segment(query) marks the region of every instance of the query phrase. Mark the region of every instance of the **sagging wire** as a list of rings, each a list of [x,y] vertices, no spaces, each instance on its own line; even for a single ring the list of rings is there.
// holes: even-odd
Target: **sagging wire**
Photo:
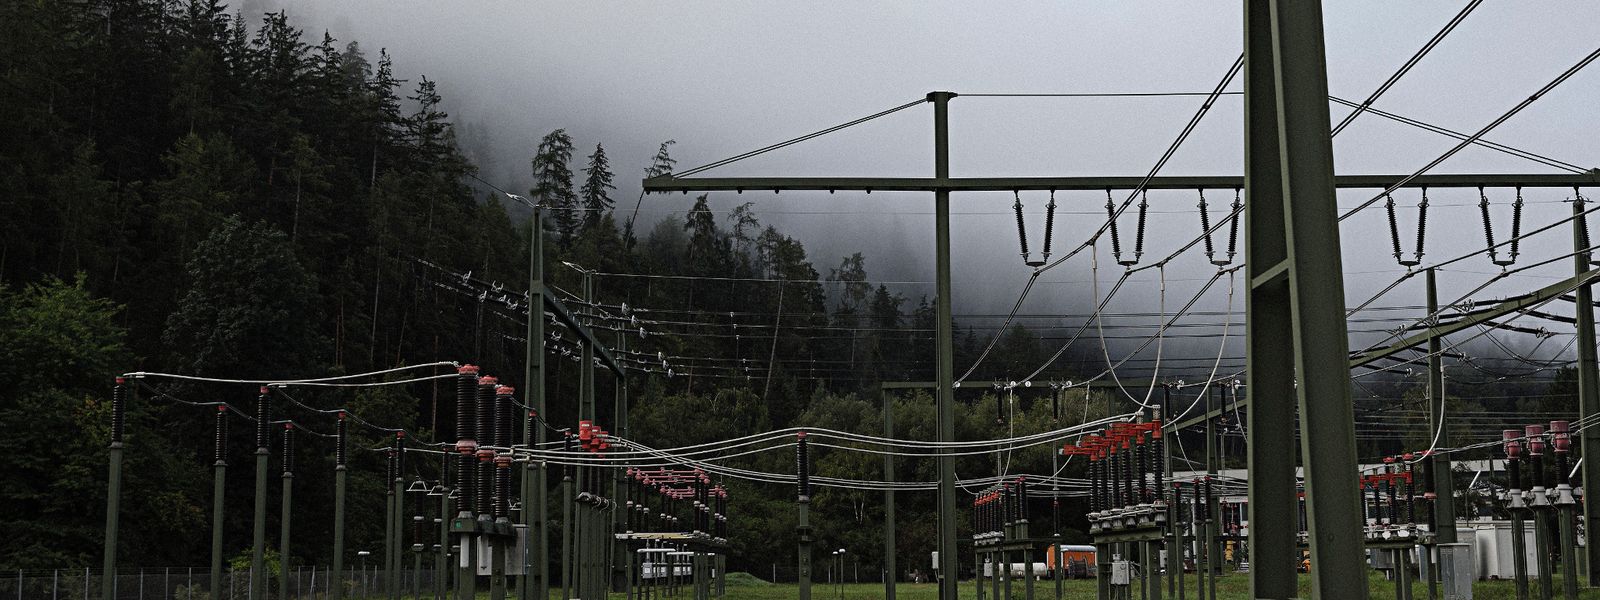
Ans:
[[[404,371],[445,366],[460,366],[456,363],[451,361],[439,361],[431,363],[405,366],[382,370],[347,375],[293,380],[255,379],[229,379],[204,377],[158,372],[148,372],[142,371],[126,373],[122,377],[138,379],[143,378],[162,378],[217,383],[230,383],[264,385],[289,383],[298,384],[311,384],[319,382],[328,382],[369,377]]]

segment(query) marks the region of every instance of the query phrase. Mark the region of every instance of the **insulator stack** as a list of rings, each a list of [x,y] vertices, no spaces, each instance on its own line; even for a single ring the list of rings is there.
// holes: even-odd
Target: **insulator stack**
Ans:
[[[214,438],[215,443],[214,454],[214,463],[218,465],[226,465],[227,429],[227,421],[226,417],[228,408],[225,406],[219,406],[214,418],[215,419]]]
[[[1413,466],[1414,454],[1406,453],[1401,458],[1401,472],[1404,491],[1402,497],[1404,502],[1407,524],[1412,525],[1416,523],[1415,503],[1416,489],[1413,477]]]
[[[268,387],[262,386],[259,390],[256,418],[256,444],[258,449],[265,449],[269,447],[270,392]]]
[[[1391,194],[1385,192],[1385,203],[1390,231],[1393,250],[1393,255],[1397,262],[1403,262],[1403,257],[1398,227],[1398,221],[1396,211],[1396,204]]]
[[[1141,198],[1139,206],[1139,215],[1136,223],[1135,256],[1135,264],[1142,257],[1146,227],[1146,221],[1148,205],[1148,190],[1141,190]]]
[[[465,513],[474,510],[475,505],[473,501],[476,478],[474,468],[476,462],[477,436],[474,419],[476,400],[476,390],[479,368],[473,365],[462,365],[457,371],[456,431],[458,439],[456,446],[458,456],[455,482],[460,492],[459,506]]]
[[[515,389],[508,386],[500,386],[495,389],[497,410],[497,429],[495,445],[501,448],[495,456],[495,487],[494,514],[496,518],[509,517],[512,482],[511,466],[513,457],[508,448],[511,442],[513,413],[512,408],[512,399]]]
[[[1514,507],[1520,505],[1520,492],[1522,488],[1522,479],[1520,475],[1520,465],[1522,458],[1522,445],[1520,439],[1523,430],[1515,429],[1506,429],[1502,431],[1503,447],[1507,461],[1507,465],[1509,477],[1511,502]]]
[[[477,439],[480,443],[476,451],[476,493],[474,497],[475,510],[481,515],[493,515],[494,450],[487,447],[494,445],[495,430],[494,415],[494,391],[499,381],[491,376],[483,376],[478,379],[476,408],[477,424]]]
[[[337,417],[336,430],[336,465],[343,466],[347,464],[347,432],[346,413],[340,410]]]
[[[1055,194],[1053,189],[1050,194],[1050,200],[1046,207],[1046,215],[1042,254],[1043,259],[1047,262],[1052,252],[1052,243],[1054,214],[1056,209]]]
[[[809,459],[805,431],[797,432],[796,454],[797,474],[797,491],[799,499],[803,501],[808,501],[810,497]]]
[[[1200,218],[1201,229],[1204,241],[1204,252],[1208,262],[1215,262],[1214,255],[1214,246],[1212,241],[1207,202],[1202,188],[1199,192],[1199,201],[1198,206]]]
[[[1423,186],[1421,200],[1418,206],[1419,211],[1416,241],[1416,248],[1414,254],[1413,264],[1420,264],[1422,258],[1425,254],[1425,234],[1427,222],[1427,213],[1429,205],[1429,201],[1427,193],[1427,188]]]
[[[124,435],[126,402],[126,379],[122,377],[116,377],[113,392],[111,409],[112,413],[111,440],[112,444],[122,444]]]
[[[285,423],[284,428],[282,442],[282,465],[283,473],[288,474],[293,472],[293,459],[294,455],[293,450],[294,428],[293,423]]]
[[[1019,237],[1020,251],[1021,256],[1027,261],[1030,254],[1028,247],[1023,214],[1023,206],[1020,200],[1020,195],[1014,192],[1014,196],[1016,199],[1014,203],[1014,209]]]
[[[1108,188],[1106,192],[1106,207],[1108,218],[1109,232],[1111,236],[1113,257],[1120,263],[1122,256],[1115,206],[1111,190]]]
[[[1241,189],[1235,188],[1235,197],[1230,207],[1231,220],[1229,227],[1229,238],[1225,264],[1231,264],[1237,253],[1237,244],[1239,223],[1242,217],[1242,210]]]
[[[1546,478],[1543,467],[1543,456],[1545,448],[1544,429],[1543,425],[1528,425],[1524,428],[1530,465],[1531,489],[1535,491],[1541,491],[1546,487],[1544,483]]]

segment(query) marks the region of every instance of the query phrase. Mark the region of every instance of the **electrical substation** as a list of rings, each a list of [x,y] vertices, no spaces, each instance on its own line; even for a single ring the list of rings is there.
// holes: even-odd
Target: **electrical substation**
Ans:
[[[122,435],[129,403],[178,401],[208,412],[216,427],[209,599],[366,598],[460,600],[739,598],[727,571],[743,515],[729,513],[736,486],[772,486],[796,492],[782,519],[793,519],[796,547],[771,547],[775,561],[793,565],[799,600],[843,597],[848,555],[879,552],[884,586],[870,597],[894,600],[909,566],[897,563],[896,497],[935,497],[934,552],[915,567],[930,572],[939,600],[1066,599],[1075,580],[1091,580],[1098,600],[1217,599],[1219,585],[1244,580],[1254,598],[1364,599],[1374,595],[1370,580],[1392,581],[1395,599],[1470,600],[1475,581],[1510,579],[1518,600],[1576,599],[1600,582],[1600,547],[1587,538],[1587,521],[1600,514],[1600,495],[1584,492],[1599,476],[1600,396],[1592,286],[1599,275],[1588,225],[1600,172],[1485,140],[1486,134],[1600,57],[1597,49],[1472,134],[1415,123],[1458,142],[1436,160],[1383,173],[1334,173],[1332,138],[1357,115],[1408,120],[1370,107],[1388,84],[1363,102],[1333,100],[1354,110],[1338,127],[1330,116],[1322,7],[1318,3],[1246,0],[1244,53],[1230,66],[1157,165],[1144,176],[952,177],[951,113],[976,100],[1030,95],[934,91],[865,117],[695,168],[643,179],[642,203],[687,193],[759,194],[836,193],[913,195],[932,201],[934,276],[932,381],[878,381],[883,429],[878,436],[818,426],[726,432],[724,440],[658,449],[629,428],[630,392],[645,379],[681,375],[678,357],[628,348],[628,337],[645,337],[653,313],[598,292],[587,269],[579,294],[546,285],[543,225],[549,207],[540,200],[505,194],[533,212],[527,282],[483,281],[464,269],[416,258],[407,266],[474,305],[479,316],[525,327],[521,373],[484,373],[478,356],[333,377],[222,379],[143,371],[126,372],[112,387],[104,572],[116,573],[123,460],[143,449]],[[1117,276],[1108,289],[1093,281],[1094,311],[1044,364],[1005,380],[969,379],[978,365],[956,365],[952,299],[952,202],[996,205],[1015,212],[1019,255],[1033,282],[1067,260],[1109,247]],[[1469,360],[1461,345],[1497,335],[1551,336],[1571,335],[1579,410],[1570,414],[1457,413],[1447,391],[1446,360]],[[933,163],[928,177],[714,177],[703,172],[888,116],[927,111]],[[1079,338],[1107,347],[1101,319],[1126,281],[1160,280],[1160,320],[1127,357],[1069,381],[1049,369]],[[1245,369],[1221,369],[1221,347],[1203,380],[1180,381],[1161,374],[1161,346],[1202,297],[1244,314],[1242,326],[1206,343],[1244,342]],[[455,417],[424,436],[348,407],[312,407],[296,398],[308,390],[359,390],[425,382],[445,384]],[[354,453],[378,454],[386,464],[381,564],[355,593],[344,582],[354,550],[345,546],[348,479]],[[1384,430],[1402,450],[1361,457],[1358,413],[1353,399],[1360,377],[1371,372],[1416,373],[1427,380],[1410,431]],[[1224,95],[1243,95],[1244,173],[1165,176],[1162,166]],[[814,504],[836,489],[870,493],[882,510],[882,548],[832,549],[814,535]],[[1441,235],[1478,236],[1428,228],[1429,205],[1443,191],[1476,194],[1485,243],[1459,256],[1434,256],[1426,244]],[[224,546],[225,488],[253,484],[251,559],[243,596],[223,580]],[[268,567],[270,545],[286,557],[301,543],[295,518],[311,510],[333,513],[333,564],[309,576]],[[1404,271],[1369,298],[1346,298],[1341,245],[1380,243]],[[1535,161],[1560,173],[1435,174],[1434,167],[1468,147]],[[1351,330],[1388,301],[1413,292],[1424,315],[1380,332],[1383,341],[1352,348]],[[1571,276],[1500,298],[1473,297],[1492,282],[1551,264],[1572,266]],[[930,393],[937,425],[926,440],[896,429],[895,403]],[[1165,285],[1175,256],[1202,252],[1206,266],[1194,295],[1168,299]],[[190,380],[238,388],[241,399],[189,403],[163,394],[155,383]],[[1147,219],[1157,211],[1182,212],[1193,239],[1147,239]],[[816,451],[869,459],[877,477],[844,476],[817,468]],[[571,359],[579,371],[576,397],[546,397],[548,364]],[[237,475],[243,457],[228,455],[229,429],[245,422],[254,438],[253,483]],[[331,476],[337,492],[332,506],[294,504],[295,482]],[[1388,230],[1351,240],[1339,223],[1362,211],[1383,211]],[[1018,435],[1013,427],[1020,403],[1048,407],[1048,431]],[[988,419],[995,425],[980,438],[958,435],[955,404],[965,403]],[[1049,447],[1051,472],[1016,472],[1010,461],[1013,450]],[[792,472],[729,465],[732,457],[794,452]],[[297,444],[335,456],[332,474],[295,468]],[[1067,203],[1091,198],[1096,215],[1070,217],[1087,235],[1063,245]],[[1567,202],[1570,216],[1525,224],[1524,205],[1533,202]],[[1487,277],[1472,293],[1440,298],[1438,279]],[[956,473],[957,456],[992,458],[994,473]],[[752,365],[744,359],[699,376],[748,380]],[[1131,378],[1124,362],[1153,345],[1156,365]],[[1570,251],[1532,255],[1523,241],[1558,238]],[[903,479],[897,470],[912,462],[936,465],[932,480]],[[596,376],[610,379],[615,406],[599,409]],[[274,484],[281,513],[275,540],[266,529]],[[384,438],[378,447],[353,447],[352,427]],[[573,422],[547,421],[553,403],[577,407]],[[1344,212],[1334,200],[1341,189],[1366,200]],[[98,600],[126,600],[113,585],[102,585]],[[1451,435],[1462,422],[1493,435]],[[1454,267],[1470,263],[1494,271],[1480,277]],[[286,406],[319,420],[282,418]],[[1084,406],[1082,418],[1062,406],[1069,399]]]

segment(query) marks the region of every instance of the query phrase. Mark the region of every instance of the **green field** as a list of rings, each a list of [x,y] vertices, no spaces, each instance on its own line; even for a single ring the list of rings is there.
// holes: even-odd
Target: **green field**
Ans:
[[[798,598],[798,587],[793,584],[768,584],[743,573],[733,573],[725,596],[731,600],[792,600]],[[1507,600],[1515,598],[1514,586],[1508,581],[1479,581],[1474,586],[1474,600]],[[1248,600],[1248,575],[1235,574],[1219,578],[1217,582],[1218,599]],[[842,591],[844,600],[880,600],[885,596],[882,584],[844,584]],[[932,584],[904,584],[897,585],[897,600],[935,600],[936,586]],[[1095,580],[1069,580],[1064,583],[1063,598],[1075,600],[1092,600],[1095,596]],[[1395,594],[1394,582],[1383,579],[1381,573],[1371,572],[1368,582],[1371,598],[1393,598]],[[826,583],[815,583],[812,588],[812,600],[839,599],[840,588]],[[1053,600],[1055,587],[1053,581],[1040,581],[1035,583],[1035,599]],[[976,599],[975,583],[968,579],[960,587],[960,598]],[[1579,598],[1600,600],[1600,589],[1581,589]],[[1186,577],[1187,590],[1184,598],[1197,598],[1194,577]],[[1427,599],[1426,586],[1418,584],[1413,587],[1413,598],[1420,600]],[[1023,587],[1019,581],[1013,583],[1014,598],[1023,599]],[[1309,589],[1309,577],[1303,574],[1300,578],[1303,592]],[[1552,596],[1562,598],[1559,577]],[[1137,582],[1132,588],[1132,597],[1140,598]],[[680,592],[679,598],[692,597],[687,589]],[[1532,597],[1539,597],[1536,583],[1531,590]],[[985,599],[994,598],[986,589]]]

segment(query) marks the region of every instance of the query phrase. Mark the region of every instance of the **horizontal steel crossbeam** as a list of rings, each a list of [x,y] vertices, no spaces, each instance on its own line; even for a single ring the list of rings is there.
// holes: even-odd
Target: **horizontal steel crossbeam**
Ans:
[[[1083,177],[1014,177],[942,178],[920,177],[888,178],[864,177],[742,177],[722,178],[700,177],[677,178],[667,175],[643,180],[644,191],[653,193],[702,191],[874,191],[957,192],[1034,190],[1083,191],[1123,190],[1142,189],[1224,189],[1243,188],[1242,176]],[[1600,186],[1600,171],[1581,174],[1449,174],[1416,176],[1405,184],[1405,188],[1461,188],[1484,187],[1564,188]],[[1407,175],[1347,175],[1335,177],[1335,187],[1346,189],[1385,189],[1405,179]]]

